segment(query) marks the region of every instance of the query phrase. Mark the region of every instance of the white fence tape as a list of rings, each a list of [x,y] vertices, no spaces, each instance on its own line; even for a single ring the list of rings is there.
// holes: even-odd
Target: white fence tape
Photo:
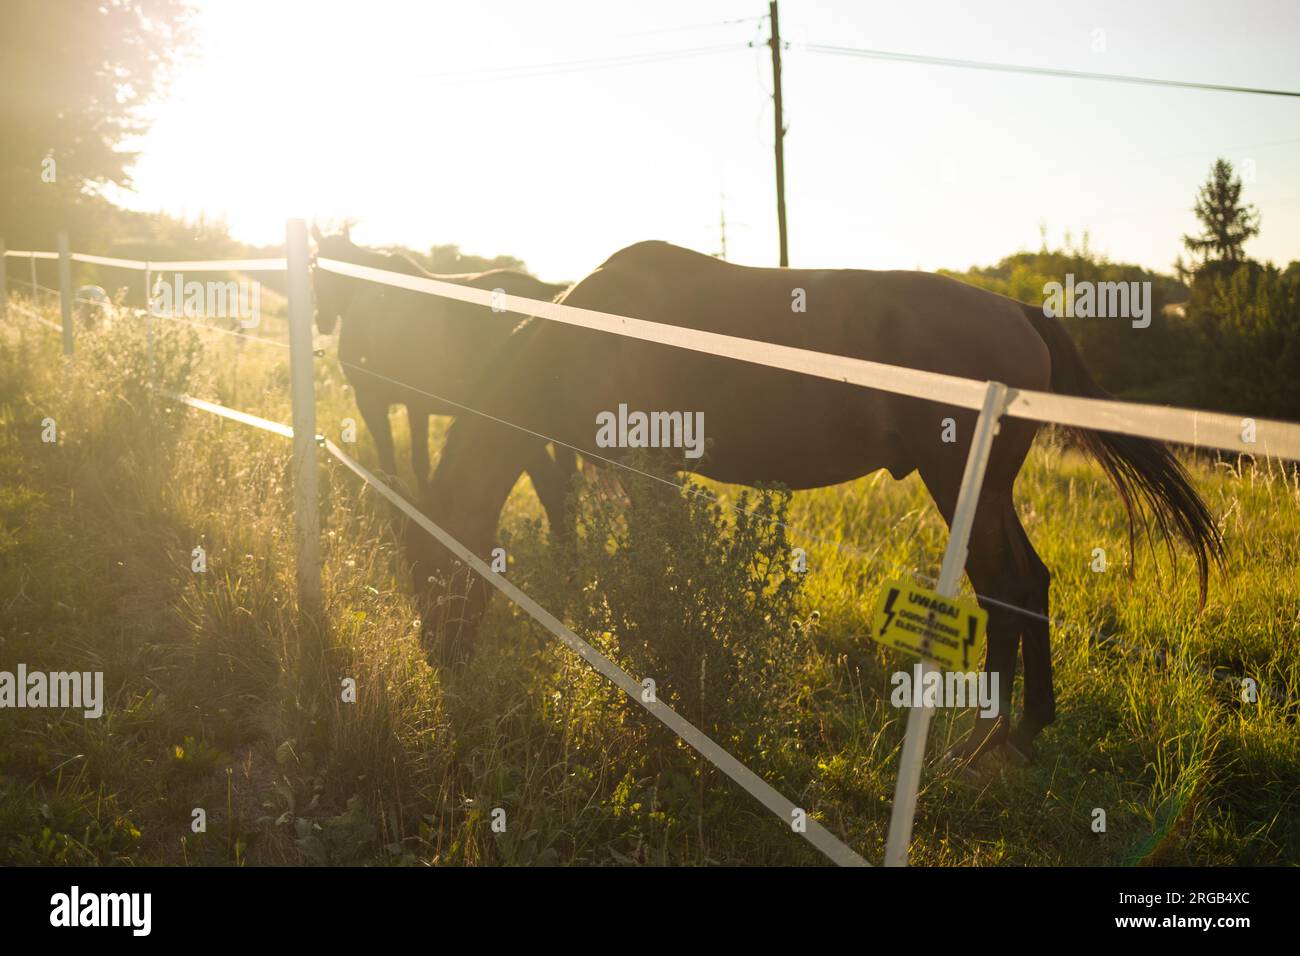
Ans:
[[[318,257],[317,268],[410,290],[541,317],[549,320],[765,366],[797,372],[835,381],[880,389],[978,410],[982,404],[986,383],[966,379],[715,333],[681,327],[464,286],[433,279],[390,272]]]
[[[320,257],[315,265],[329,271],[409,290],[532,315],[554,321],[762,365],[972,409],[980,409],[986,386],[984,382],[680,327],[463,286],[424,277],[405,275]],[[1300,461],[1300,425],[1266,419],[1254,419],[1255,442],[1243,442],[1243,417],[1196,410],[1058,395],[1051,393],[1011,389],[1005,414],[1026,419],[1088,428],[1239,453],[1262,454]]]
[[[292,427],[187,395],[163,390],[161,394],[194,408],[289,438],[293,437]]]
[[[1254,419],[1254,443],[1242,441],[1246,417],[1213,412],[1098,399],[1090,399],[1039,392],[1011,390],[1006,414],[1017,417],[1138,436],[1193,446],[1219,449],[1235,453],[1264,455],[1300,461],[1300,425],[1267,419]]]
[[[135,260],[76,253],[71,253],[72,261],[141,271],[150,270],[155,272],[168,271],[211,272],[242,271],[286,271],[287,265],[285,258],[269,258],[218,260],[187,260],[169,261]],[[57,253],[19,253],[9,252],[8,255],[30,255],[39,258],[57,258]]]
[[[251,272],[286,271],[288,262],[283,258],[265,258],[261,259],[176,261],[153,261],[138,264],[142,269],[146,264],[153,272],[174,271],[207,272],[242,271]]]
[[[8,256],[35,259],[46,259],[53,260],[58,258],[58,252],[23,251],[17,250],[5,250],[4,256]]]
[[[71,257],[73,261],[142,271],[148,268],[147,263],[138,261],[85,254],[73,253]]]
[[[70,255],[74,261],[142,271],[149,270],[156,272],[170,271],[213,272],[240,271],[285,271],[287,267],[286,260],[282,258],[264,258],[258,259],[171,261],[130,260],[76,253]]]

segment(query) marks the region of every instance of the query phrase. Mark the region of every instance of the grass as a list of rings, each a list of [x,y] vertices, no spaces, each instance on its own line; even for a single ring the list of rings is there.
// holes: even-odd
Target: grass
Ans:
[[[76,360],[64,361],[56,334],[11,311],[0,338],[0,669],[103,670],[107,699],[101,720],[62,710],[0,710],[0,861],[19,864],[562,864],[823,864],[825,859],[504,600],[494,600],[472,663],[436,671],[426,663],[390,510],[331,460],[322,465],[325,632],[301,621],[295,607],[287,440],[155,398],[143,332],[127,323],[80,337]],[[1189,461],[1228,543],[1229,565],[1199,616],[1190,560],[1139,551],[1131,578],[1124,513],[1096,467],[1047,437],[1039,440],[1017,484],[1026,530],[1052,571],[1057,722],[1042,735],[1038,762],[1025,768],[992,758],[974,778],[940,772],[934,759],[970,725],[971,714],[940,711],[932,727],[912,857],[922,865],[1290,864],[1300,858],[1300,587],[1300,477],[1273,461]],[[936,576],[946,533],[919,481],[878,475],[794,497],[707,484],[726,504],[784,519],[791,531],[694,496],[586,493],[577,570],[561,576],[547,548],[540,508],[522,480],[502,520],[512,579],[635,675],[656,674],[657,693],[871,861],[881,860],[906,712],[889,706],[890,674],[911,662],[862,636],[882,582],[903,573]],[[289,420],[285,349],[170,328],[158,335],[153,362],[163,384],[279,421]],[[332,356],[317,363],[318,428],[336,438],[355,410]],[[1215,669],[1258,680],[1257,703],[1205,673]],[[808,573],[786,574],[791,547],[807,549]],[[283,343],[283,325],[271,318],[258,333]],[[1090,570],[1095,547],[1106,549],[1109,571]],[[45,418],[58,427],[58,443],[40,441]],[[1105,810],[1106,832],[1093,832],[1094,809]],[[362,428],[358,456],[375,461]],[[190,570],[201,545],[208,572]]]

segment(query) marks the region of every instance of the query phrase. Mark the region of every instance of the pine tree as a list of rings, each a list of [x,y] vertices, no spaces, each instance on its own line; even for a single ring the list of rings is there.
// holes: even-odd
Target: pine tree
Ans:
[[[1234,176],[1232,165],[1226,159],[1218,158],[1212,167],[1210,177],[1200,190],[1194,211],[1205,229],[1201,236],[1183,236],[1183,242],[1189,252],[1204,265],[1212,262],[1239,263],[1246,260],[1243,248],[1245,242],[1259,233],[1259,214],[1253,205],[1241,203],[1242,181]]]

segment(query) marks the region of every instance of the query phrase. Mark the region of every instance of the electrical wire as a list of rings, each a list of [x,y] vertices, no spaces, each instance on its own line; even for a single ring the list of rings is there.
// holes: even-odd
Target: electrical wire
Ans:
[[[1221,92],[1227,92],[1300,98],[1300,91],[1283,90],[1115,74],[1109,74],[943,57],[831,45],[799,43],[793,47],[813,53],[952,67],[1096,81],[1102,81]]]

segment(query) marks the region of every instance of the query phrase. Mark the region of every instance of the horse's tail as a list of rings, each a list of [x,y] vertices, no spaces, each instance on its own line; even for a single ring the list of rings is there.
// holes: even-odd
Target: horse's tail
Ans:
[[[1185,469],[1165,444],[1151,439],[1089,429],[1071,427],[1066,429],[1074,441],[1098,461],[1123,501],[1129,521],[1131,555],[1133,551],[1139,522],[1149,540],[1152,523],[1167,545],[1176,534],[1191,547],[1197,562],[1201,607],[1206,599],[1210,563],[1222,569],[1224,562],[1223,539],[1206,505],[1191,484]],[[1051,390],[1057,394],[1103,399],[1113,397],[1094,382],[1064,326],[1058,318],[1045,315],[1040,307],[1024,305],[1025,313],[1050,352],[1051,366]]]

